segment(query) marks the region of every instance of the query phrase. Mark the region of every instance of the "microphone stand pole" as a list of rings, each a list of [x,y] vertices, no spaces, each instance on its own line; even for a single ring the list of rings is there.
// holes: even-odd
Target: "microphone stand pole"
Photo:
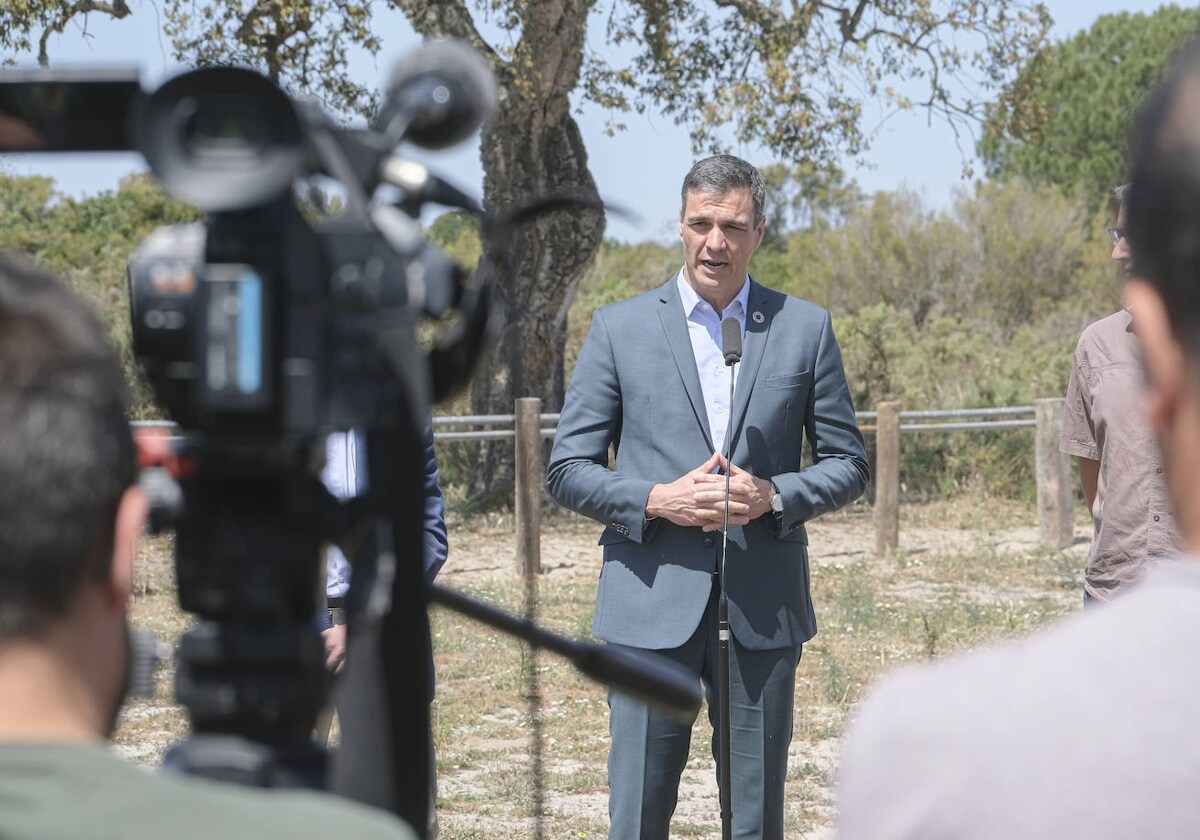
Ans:
[[[728,508],[730,493],[731,465],[733,427],[734,373],[738,358],[727,356],[726,362],[730,369],[730,401],[729,424],[726,434],[726,462],[725,503],[721,557],[718,577],[719,591],[718,618],[719,651],[718,684],[719,693],[718,708],[719,747],[718,752],[718,772],[720,783],[720,803],[723,840],[732,840],[731,766],[731,731],[730,708],[731,704],[729,647],[731,638],[725,582],[729,518]]]

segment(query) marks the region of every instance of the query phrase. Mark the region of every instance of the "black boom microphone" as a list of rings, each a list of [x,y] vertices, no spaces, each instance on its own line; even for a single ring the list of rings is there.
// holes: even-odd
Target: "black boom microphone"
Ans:
[[[497,100],[497,85],[487,61],[463,43],[452,41],[432,41],[399,61],[394,67],[387,86],[387,97],[373,126],[395,144],[405,140],[427,149],[436,150],[455,145],[471,136],[491,115]]]
[[[651,706],[668,716],[681,721],[692,721],[699,711],[702,698],[701,685],[686,668],[651,651],[637,651],[568,638],[539,628],[531,621],[513,616],[440,585],[431,584],[428,589],[429,600],[566,658],[588,677]]]

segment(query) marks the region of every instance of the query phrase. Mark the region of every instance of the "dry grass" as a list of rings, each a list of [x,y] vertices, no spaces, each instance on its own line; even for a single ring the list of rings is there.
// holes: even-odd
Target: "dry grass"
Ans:
[[[182,633],[191,625],[190,618],[180,610],[177,602],[172,559],[172,541],[168,536],[141,539],[135,569],[134,597],[131,613],[131,623],[135,629],[153,631],[162,642],[169,643],[173,649]],[[134,760],[149,764],[160,763],[169,745],[187,734],[188,728],[181,709],[173,703],[172,661],[160,664],[156,677],[155,697],[130,699],[124,709],[114,741],[121,752]]]
[[[868,684],[885,669],[1032,629],[1078,607],[1087,533],[1081,520],[1076,545],[1064,553],[1038,550],[1034,514],[1024,506],[992,501],[949,502],[903,508],[900,551],[876,557],[869,510],[861,506],[811,524],[814,599],[821,632],[806,648],[797,676],[796,721],[789,765],[787,837],[825,836],[835,814],[831,783],[840,733]],[[523,646],[456,615],[436,608],[432,614],[439,687],[432,718],[439,763],[439,812],[443,838],[533,837],[526,668],[531,656]],[[546,836],[554,838],[604,837],[607,832],[606,760],[608,737],[605,692],[558,659],[544,654],[536,658],[543,706]],[[596,525],[566,515],[551,518],[543,537],[544,572],[539,581],[539,615],[546,626],[575,636],[588,633],[599,560]],[[451,523],[452,554],[441,581],[498,605],[520,612],[524,593],[515,571],[510,524],[501,516],[485,522]],[[714,836],[719,826],[706,716],[702,713],[694,732],[692,755],[685,774],[672,835],[679,837]],[[133,620],[173,641],[187,624],[175,608],[166,543],[160,540],[144,547]],[[169,674],[164,667],[157,699],[130,708],[117,741],[135,759],[152,763],[185,728],[183,717],[169,701]]]

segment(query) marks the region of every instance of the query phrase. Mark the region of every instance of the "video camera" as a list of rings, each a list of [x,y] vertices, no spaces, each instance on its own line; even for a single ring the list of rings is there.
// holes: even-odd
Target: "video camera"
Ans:
[[[502,269],[506,226],[537,207],[483,222],[485,260],[470,276],[422,236],[415,214],[427,200],[483,214],[465,194],[394,152],[404,141],[437,150],[472,136],[493,110],[497,87],[486,63],[462,43],[433,41],[396,64],[380,113],[368,128],[344,128],[308,100],[293,100],[266,78],[250,70],[217,66],[184,73],[146,94],[133,71],[5,71],[0,74],[0,151],[139,151],[168,192],[205,212],[205,222],[157,229],[137,247],[127,267],[134,352],[160,401],[184,433],[180,443],[152,464],[161,491],[153,493],[152,524],[176,529],[176,573],[181,606],[199,617],[177,652],[176,697],[188,709],[193,735],[169,753],[168,767],[248,784],[322,786],[398,813],[420,831],[428,809],[428,597],[562,654],[597,679],[694,716],[700,688],[684,674],[598,646],[563,639],[423,582],[421,571],[422,425],[432,403],[465,384],[485,344],[492,281]],[[355,564],[348,602],[349,649],[338,687],[343,739],[330,768],[311,738],[315,717],[329,699],[322,641],[314,625],[323,578],[322,547],[336,541]],[[327,433],[349,427],[366,431],[369,492],[352,502],[336,502],[318,481]],[[335,181],[340,211],[322,215],[302,190]],[[427,351],[419,337],[423,320],[443,324]],[[544,203],[551,210],[570,205],[559,196]]]
[[[489,288],[477,271],[478,285],[425,238],[409,213],[427,198],[480,210],[468,197],[393,152],[403,141],[440,149],[473,135],[495,105],[495,83],[485,62],[463,44],[434,41],[401,61],[393,72],[383,108],[369,128],[343,128],[310,101],[294,101],[269,80],[250,70],[220,66],[183,73],[147,94],[130,71],[6,71],[0,84],[1,151],[139,151],[168,192],[205,212],[205,222],[157,229],[138,246],[127,266],[133,349],[157,397],[185,436],[158,468],[172,473],[153,502],[155,524],[176,528],[176,568],[181,606],[200,618],[179,644],[176,695],[190,715],[194,736],[171,751],[169,766],[251,784],[354,785],[327,773],[310,737],[316,715],[329,700],[322,642],[314,626],[323,576],[322,545],[337,540],[357,562],[350,613],[354,640],[344,682],[365,686],[351,703],[370,707],[344,716],[343,743],[374,768],[349,775],[388,780],[350,794],[405,814],[417,826],[428,796],[411,794],[426,785],[425,642],[428,632],[420,564],[420,431],[431,402],[466,383],[486,333]],[[352,505],[337,504],[317,481],[328,432],[349,427],[366,431],[372,492]],[[340,212],[321,215],[299,190],[317,178],[335,182]],[[421,319],[450,320],[426,353],[417,337]],[[375,722],[373,731],[358,732],[363,719]]]

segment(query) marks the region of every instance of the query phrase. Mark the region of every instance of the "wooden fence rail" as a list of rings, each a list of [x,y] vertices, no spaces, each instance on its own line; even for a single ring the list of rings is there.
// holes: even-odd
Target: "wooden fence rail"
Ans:
[[[1035,459],[1038,490],[1039,533],[1042,546],[1061,550],[1073,541],[1073,479],[1069,458],[1058,451],[1058,438],[1061,430],[1063,398],[1040,399],[1032,406],[904,411],[898,402],[879,403],[877,410],[857,412],[856,416],[864,432],[875,434],[876,448],[873,476],[875,484],[874,514],[877,551],[882,553],[899,548],[900,434],[907,433],[981,431],[1036,429]],[[449,432],[435,430],[440,427],[483,426],[514,426],[514,415],[434,418],[435,440],[531,438],[534,418],[527,412],[522,416],[523,432],[515,428]],[[540,517],[540,507],[518,503],[518,564],[522,571],[540,567],[540,557],[528,557],[529,543],[519,535],[535,527],[533,522],[522,522],[522,510],[530,517]],[[518,486],[540,486],[544,472],[538,447],[527,446],[525,451],[538,450],[536,459],[518,455]],[[553,438],[559,414],[541,414],[537,419],[539,437]]]
[[[1036,468],[1040,544],[1055,551],[1071,544],[1073,537],[1073,480],[1070,459],[1058,450],[1064,399],[1040,399],[1032,406],[968,409],[903,411],[899,402],[881,402],[875,410],[856,413],[864,432],[876,435],[876,457],[873,467],[876,495],[874,514],[877,552],[895,551],[899,545],[900,435],[904,433],[995,431],[1028,428],[1036,429],[1034,453]],[[434,416],[435,442],[513,439],[515,447],[516,556],[518,568],[524,576],[540,573],[541,489],[545,480],[540,441],[554,436],[559,414],[540,414],[540,398],[517,399],[513,415]],[[139,422],[134,426],[171,426],[171,423]]]

